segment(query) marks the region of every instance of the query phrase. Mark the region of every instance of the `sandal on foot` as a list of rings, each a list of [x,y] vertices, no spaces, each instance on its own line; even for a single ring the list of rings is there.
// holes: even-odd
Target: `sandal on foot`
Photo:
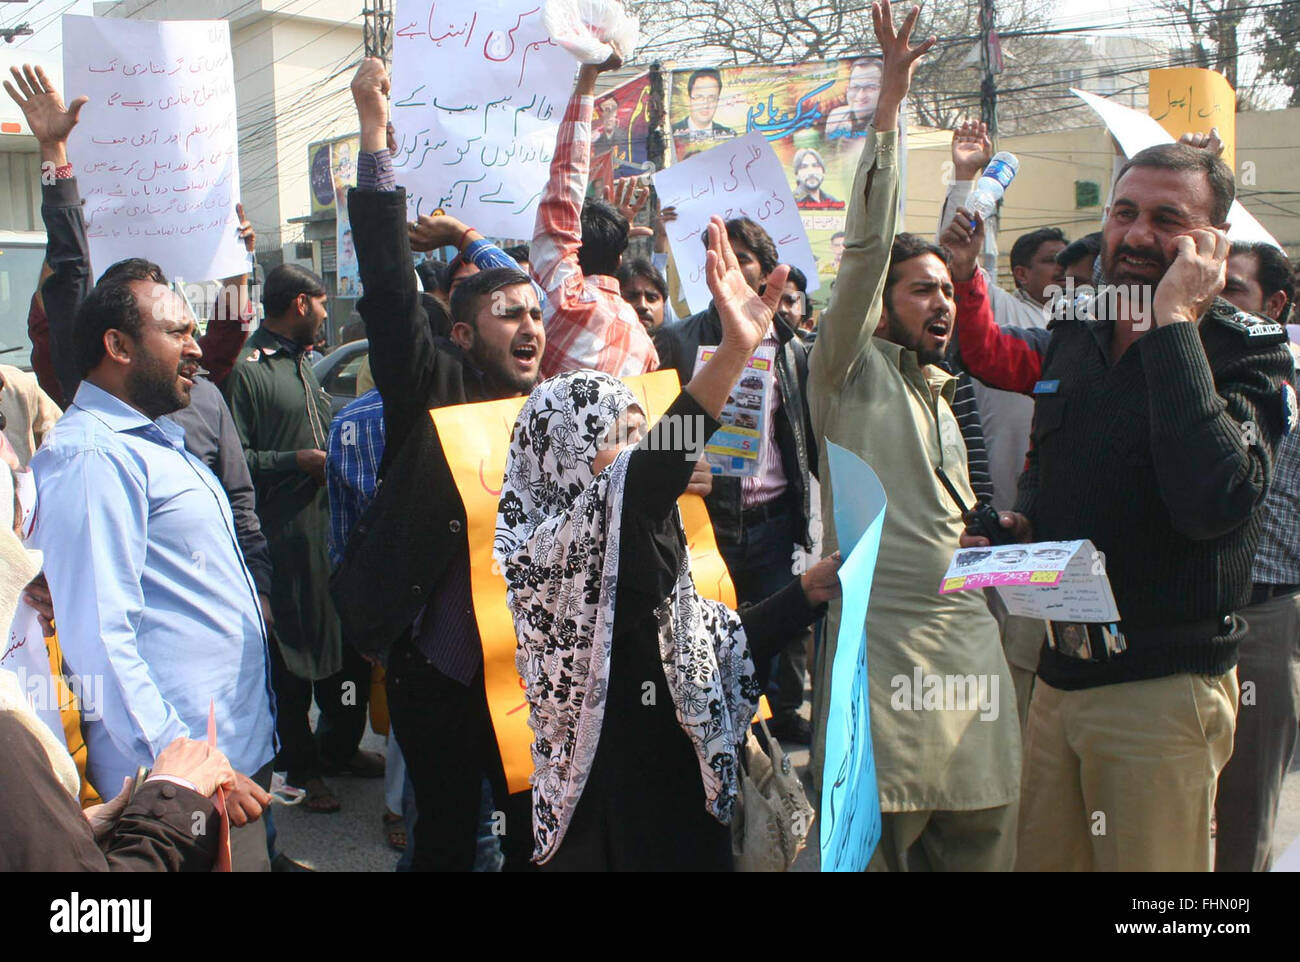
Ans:
[[[405,850],[407,843],[406,829],[402,816],[391,812],[386,811],[382,817],[383,824],[386,834],[388,847],[400,852]]]
[[[338,812],[341,808],[341,803],[322,778],[317,777],[307,780],[304,786],[307,794],[303,805],[310,812],[323,814]]]

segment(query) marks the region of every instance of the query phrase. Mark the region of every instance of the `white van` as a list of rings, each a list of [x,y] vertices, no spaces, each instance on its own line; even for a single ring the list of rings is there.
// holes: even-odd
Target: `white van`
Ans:
[[[0,363],[12,365],[26,370],[31,370],[31,345],[27,328],[28,317],[32,296],[36,292],[45,255],[46,237],[44,231],[16,231],[0,230]]]

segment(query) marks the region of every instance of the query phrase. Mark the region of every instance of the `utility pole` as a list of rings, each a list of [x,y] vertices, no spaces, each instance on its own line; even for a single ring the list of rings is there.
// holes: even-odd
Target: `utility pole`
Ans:
[[[998,131],[997,114],[997,88],[995,74],[1002,69],[1000,43],[995,26],[994,0],[980,0],[979,17],[981,82],[981,119],[987,126],[990,140],[996,144]]]
[[[364,55],[368,57],[378,57],[387,64],[391,62],[392,44],[392,0],[369,0],[369,5],[363,9],[363,29]]]
[[[0,28],[0,36],[7,44],[12,44],[17,37],[26,36],[31,36],[33,31],[28,23],[25,22],[15,27],[5,28]]]

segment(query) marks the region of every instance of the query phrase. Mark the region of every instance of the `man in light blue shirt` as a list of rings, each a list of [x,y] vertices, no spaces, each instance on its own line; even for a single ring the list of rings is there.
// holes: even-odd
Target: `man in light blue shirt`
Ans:
[[[31,463],[39,493],[31,545],[42,550],[65,660],[72,673],[90,680],[84,687],[89,780],[108,799],[142,766],[150,767],[159,751],[178,736],[205,738],[210,705],[214,705],[218,745],[241,776],[228,805],[235,826],[257,816],[268,798],[249,777],[268,781],[274,733],[265,630],[254,582],[240,552],[228,498],[215,475],[183,448],[184,431],[164,415],[186,406],[201,356],[185,303],[166,287],[148,280],[99,284],[82,305],[72,344],[84,378],[71,405]],[[241,847],[232,831],[232,850],[248,852],[249,866],[266,867],[266,845],[261,825],[249,825],[251,844]]]

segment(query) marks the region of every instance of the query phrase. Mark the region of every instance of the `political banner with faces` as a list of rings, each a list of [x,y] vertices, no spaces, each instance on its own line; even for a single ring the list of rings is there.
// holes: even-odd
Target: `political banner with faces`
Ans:
[[[867,57],[783,66],[751,66],[674,71],[667,96],[672,162],[678,162],[725,141],[759,131],[773,148],[784,169],[813,252],[822,284],[813,301],[820,307],[828,295],[842,252],[846,207],[865,136],[874,117],[882,76],[880,59]],[[903,123],[900,117],[899,161],[905,179],[906,165]]]

